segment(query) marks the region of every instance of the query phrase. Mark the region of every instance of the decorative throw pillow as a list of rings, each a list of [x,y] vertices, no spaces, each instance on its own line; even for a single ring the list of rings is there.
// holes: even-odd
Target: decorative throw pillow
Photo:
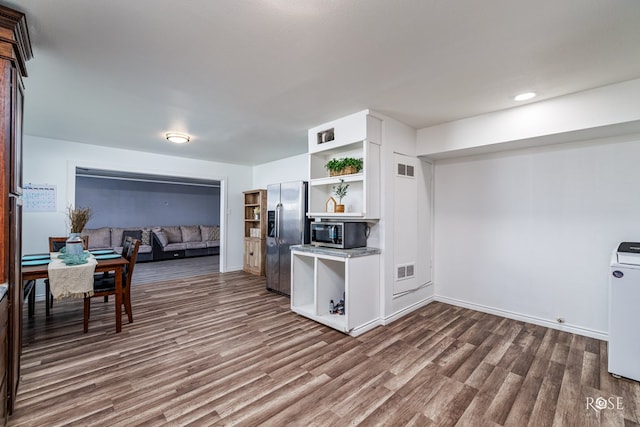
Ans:
[[[124,242],[127,236],[130,236],[135,239],[141,240],[142,235],[142,231],[140,230],[125,230],[123,233],[121,245],[119,246],[124,246]]]
[[[151,230],[147,229],[143,229],[142,231],[141,238],[141,245],[150,245],[151,237]]]
[[[200,227],[202,236],[202,241],[214,241],[219,240],[219,227],[217,226],[205,226],[201,225]]]

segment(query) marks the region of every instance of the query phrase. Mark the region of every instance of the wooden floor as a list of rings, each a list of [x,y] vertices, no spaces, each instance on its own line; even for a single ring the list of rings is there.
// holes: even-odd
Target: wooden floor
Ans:
[[[56,302],[51,319],[44,319],[42,302],[38,304],[35,320],[26,321],[21,383],[15,412],[10,421],[11,426],[108,426],[259,425],[334,426],[361,425],[566,426],[635,426],[640,420],[640,384],[626,380],[616,380],[607,373],[607,346],[605,342],[435,302],[389,325],[352,338],[290,312],[288,299],[265,291],[264,279],[237,272],[143,285],[133,286],[134,324],[123,323],[123,333],[114,334],[113,302],[93,301],[89,334],[82,334],[82,303],[79,299]],[[596,411],[602,401],[608,406]]]
[[[132,279],[134,285],[145,283],[155,283],[159,281],[163,281],[210,274],[219,272],[219,255],[174,259],[161,261],[145,262],[136,263]]]

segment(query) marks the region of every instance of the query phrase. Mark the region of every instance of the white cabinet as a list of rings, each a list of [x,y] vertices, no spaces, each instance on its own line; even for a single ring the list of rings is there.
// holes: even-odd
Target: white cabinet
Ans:
[[[381,120],[371,114],[370,110],[364,110],[345,117],[314,127],[308,131],[309,153],[313,153],[327,150],[350,144],[354,142],[367,140],[379,145],[381,144]]]
[[[356,336],[380,324],[379,311],[380,300],[379,287],[379,267],[380,259],[379,250],[371,248],[363,248],[351,250],[336,250],[306,246],[293,246],[291,254],[291,270],[292,284],[291,307],[294,312],[348,334]],[[330,304],[332,300],[336,303],[344,297],[344,314],[330,314]]]
[[[371,114],[367,110],[321,125],[309,130],[309,218],[327,218],[380,219],[380,164],[381,120]],[[329,160],[345,157],[363,158],[363,168],[360,173],[331,177],[325,167]],[[333,196],[334,187],[342,180],[349,185],[348,192],[342,202],[345,206],[345,213],[326,212],[327,201]]]

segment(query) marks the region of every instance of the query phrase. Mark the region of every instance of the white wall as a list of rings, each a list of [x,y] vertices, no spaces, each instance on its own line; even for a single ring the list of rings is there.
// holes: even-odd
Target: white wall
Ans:
[[[640,132],[640,79],[636,79],[522,106],[422,129],[417,132],[417,155],[435,158],[473,154],[514,148],[518,148],[573,141],[580,141],[625,133]]]
[[[253,168],[253,189],[266,189],[267,185],[277,183],[302,180],[307,181],[309,178],[309,157],[307,153],[259,165]]]
[[[556,317],[563,317],[566,322],[562,328],[581,334],[606,339],[608,328],[608,267],[612,250],[621,241],[640,241],[640,194],[636,186],[640,179],[640,138],[628,137],[601,141],[566,144],[437,161],[435,165],[435,217],[434,278],[437,299],[558,328]]]
[[[430,217],[427,213],[431,208],[430,202],[431,196],[423,175],[423,163],[416,158],[416,130],[394,119],[375,112],[375,116],[383,119],[381,154],[381,186],[380,190],[381,210],[381,220],[372,229],[369,245],[382,248],[381,267],[381,315],[385,323],[392,321],[411,311],[431,301],[435,291],[430,279],[431,230]],[[394,294],[396,265],[405,261],[403,248],[394,246],[394,235],[401,230],[406,230],[407,226],[413,233],[404,235],[408,240],[405,244],[418,249],[411,261],[415,260],[416,277],[411,286],[411,291]],[[396,171],[395,152],[415,159],[416,165],[417,194],[403,196],[395,193]],[[397,221],[395,215],[397,202],[406,205],[407,209],[417,209],[419,221],[413,224],[407,224]],[[425,223],[425,216],[429,217]]]
[[[23,216],[23,253],[47,252],[48,248],[48,235],[64,235],[69,231],[66,222],[66,207],[75,203],[75,166],[84,166],[103,169],[221,180],[221,206],[226,207],[227,215],[221,215],[222,233],[221,240],[221,270],[226,271],[242,269],[243,251],[243,204],[242,191],[252,188],[252,167],[166,156],[78,143],[24,135],[24,167],[23,178],[25,183],[42,184],[52,184],[57,186],[57,212],[37,213],[25,212]]]

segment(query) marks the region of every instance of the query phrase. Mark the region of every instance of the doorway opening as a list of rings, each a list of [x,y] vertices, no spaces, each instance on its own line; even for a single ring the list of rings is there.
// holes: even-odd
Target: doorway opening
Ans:
[[[140,252],[138,258],[141,262],[134,271],[134,282],[145,283],[161,278],[170,279],[220,271],[221,199],[221,181],[213,180],[77,167],[75,171],[75,207],[90,207],[94,214],[85,228],[92,230],[110,228],[112,239],[116,239],[116,230],[146,230],[146,235],[142,233],[145,253]],[[155,233],[168,230],[174,231],[171,237],[172,252],[166,252],[168,245],[162,246]],[[216,248],[212,242],[214,238],[218,240]],[[118,242],[111,242],[112,246],[118,246]],[[89,246],[93,246],[90,237]]]

